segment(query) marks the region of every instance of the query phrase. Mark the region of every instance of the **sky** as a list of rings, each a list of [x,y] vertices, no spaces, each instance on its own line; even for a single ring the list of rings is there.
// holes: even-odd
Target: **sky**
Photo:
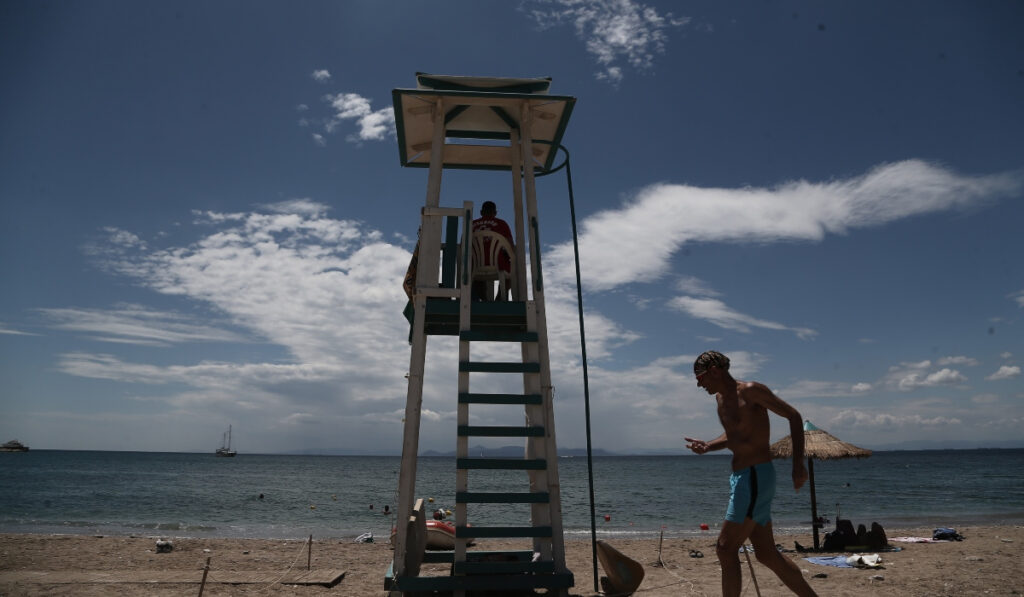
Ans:
[[[1020,446],[1024,413],[1024,44],[1024,5],[1011,1],[813,1],[665,2],[622,0],[245,2],[72,0],[0,3],[0,442],[17,438],[32,448],[212,452],[230,424],[239,453],[294,452],[400,454],[409,352],[402,286],[427,189],[425,169],[400,167],[390,90],[415,87],[415,73],[552,78],[551,93],[578,98],[563,141],[571,157],[579,240],[594,447],[618,453],[684,453],[684,436],[712,439],[721,433],[713,399],[695,386],[692,360],[707,348],[729,354],[736,378],[763,382],[816,426],[867,448]],[[569,204],[564,171],[537,181],[557,436],[561,448],[585,448],[584,401]],[[429,341],[420,450],[454,451],[458,344],[436,336]],[[512,211],[508,173],[448,170],[442,183],[442,206],[495,199],[500,215]],[[772,439],[788,434],[786,420],[772,416]]]

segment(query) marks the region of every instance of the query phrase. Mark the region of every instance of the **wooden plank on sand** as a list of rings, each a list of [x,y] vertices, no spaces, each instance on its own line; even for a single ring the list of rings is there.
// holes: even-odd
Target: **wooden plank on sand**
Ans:
[[[202,570],[135,570],[113,571],[0,571],[0,583],[27,584],[199,584],[202,577]],[[295,585],[314,585],[333,587],[345,577],[345,570],[330,569],[306,571],[302,570],[291,571],[283,575],[278,571],[219,571],[213,568],[207,577],[206,584],[268,584],[275,583]]]

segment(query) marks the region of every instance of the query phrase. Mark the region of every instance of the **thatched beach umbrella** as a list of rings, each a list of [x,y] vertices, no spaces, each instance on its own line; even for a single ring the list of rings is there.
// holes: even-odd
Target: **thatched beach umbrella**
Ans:
[[[817,513],[813,463],[813,459],[826,460],[848,458],[866,458],[872,454],[871,450],[864,449],[842,441],[827,432],[816,427],[809,421],[804,422],[804,440],[809,480],[812,511],[812,521],[814,548],[819,549],[818,517]],[[786,437],[771,445],[772,458],[792,458],[793,450],[791,435]]]

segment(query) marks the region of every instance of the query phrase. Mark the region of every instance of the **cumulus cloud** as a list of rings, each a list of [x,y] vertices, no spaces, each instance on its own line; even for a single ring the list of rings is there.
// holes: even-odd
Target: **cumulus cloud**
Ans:
[[[594,75],[598,79],[617,84],[625,77],[619,63],[624,62],[635,69],[644,70],[653,67],[655,54],[664,53],[670,29],[684,25],[689,22],[689,18],[675,16],[671,13],[660,14],[655,8],[630,0],[536,0],[523,5],[523,9],[542,29],[570,23],[574,28],[577,38],[583,41],[588,52],[594,57],[601,69]]]
[[[995,372],[986,378],[988,380],[1000,380],[1009,379],[1017,377],[1021,374],[1021,368],[1018,366],[1011,366],[1003,365]]]
[[[330,105],[335,112],[325,125],[325,130],[330,133],[335,131],[344,121],[354,121],[357,127],[357,132],[350,135],[346,139],[356,142],[371,140],[379,141],[395,135],[395,119],[393,110],[391,106],[374,111],[371,106],[371,100],[354,93],[329,94],[324,98]]]
[[[946,367],[935,369],[937,365],[928,360],[915,363],[902,363],[897,366],[891,367],[885,378],[886,385],[904,391],[910,391],[918,388],[961,384],[967,381],[967,377],[956,370]]]
[[[689,242],[765,243],[789,241],[820,241],[828,234],[843,234],[854,228],[871,227],[918,215],[968,207],[1024,189],[1024,176],[1019,172],[980,176],[963,176],[922,160],[908,160],[879,166],[858,177],[827,182],[791,181],[772,188],[715,189],[665,183],[644,187],[621,207],[596,213],[582,222],[579,240],[581,265],[589,289],[599,291],[624,285],[657,280],[670,270],[672,256]],[[553,268],[559,268],[556,278],[572,280],[573,253],[571,243],[562,243],[549,253]]]
[[[312,72],[311,76],[315,81],[323,83],[330,81],[331,76],[328,70],[324,69],[319,69]]]

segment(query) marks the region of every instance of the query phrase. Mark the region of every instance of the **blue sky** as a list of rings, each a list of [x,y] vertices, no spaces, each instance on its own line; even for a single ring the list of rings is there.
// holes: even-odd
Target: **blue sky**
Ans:
[[[1018,2],[559,2],[7,2],[0,11],[0,436],[41,448],[211,452],[230,423],[240,452],[326,450],[399,453],[409,352],[401,286],[426,192],[426,171],[400,167],[389,92],[414,85],[414,73],[553,78],[552,93],[579,98],[563,142],[571,151],[581,248],[595,446],[619,452],[682,449],[684,435],[709,438],[721,433],[712,402],[693,382],[691,361],[708,347],[730,354],[736,377],[762,381],[824,430],[868,448],[911,442],[988,446],[1018,442],[1024,417],[1024,234],[1024,40],[1024,8]],[[570,220],[563,175],[538,182],[558,439],[562,447],[585,446]],[[425,392],[422,449],[454,449],[456,375],[454,342],[432,338]],[[442,205],[496,199],[500,212],[511,210],[507,174],[456,171],[445,174]],[[786,434],[784,421],[773,418],[773,438]]]

